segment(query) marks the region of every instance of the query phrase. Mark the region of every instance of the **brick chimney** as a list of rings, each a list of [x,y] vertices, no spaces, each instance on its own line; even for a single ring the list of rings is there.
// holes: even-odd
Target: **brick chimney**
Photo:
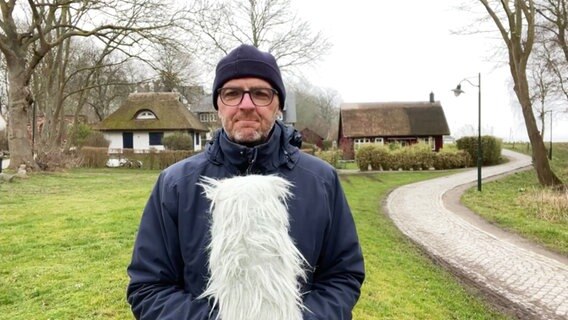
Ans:
[[[432,91],[429,96],[429,101],[430,103],[434,103],[435,101],[434,97],[434,93]]]

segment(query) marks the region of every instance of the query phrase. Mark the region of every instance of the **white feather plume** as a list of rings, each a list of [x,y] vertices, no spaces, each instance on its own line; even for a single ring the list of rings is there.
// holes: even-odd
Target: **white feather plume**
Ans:
[[[289,236],[289,218],[286,201],[290,196],[291,182],[276,176],[249,175],[219,180],[203,177],[200,185],[204,188],[207,198],[211,200],[212,223],[211,228],[211,242],[209,246],[209,266],[210,276],[206,289],[199,298],[210,298],[219,311],[218,319],[227,320],[291,320],[302,319],[303,304],[300,289],[300,279],[305,280],[307,263]]]

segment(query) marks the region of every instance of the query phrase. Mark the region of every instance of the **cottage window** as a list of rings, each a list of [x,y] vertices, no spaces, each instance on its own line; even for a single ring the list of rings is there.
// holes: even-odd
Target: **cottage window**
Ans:
[[[217,115],[214,113],[210,113],[209,116],[209,122],[216,122],[217,120]]]
[[[375,138],[374,141],[375,144],[384,144],[384,139],[382,138]]]
[[[136,119],[139,120],[148,120],[157,119],[156,115],[151,111],[149,110],[142,110],[136,115]]]
[[[150,132],[149,135],[149,145],[152,146],[157,146],[162,145],[163,133],[164,132]]]
[[[360,146],[362,146],[363,144],[367,144],[371,143],[371,140],[369,138],[359,138],[354,140],[354,147],[356,151]]]
[[[199,116],[201,122],[210,122],[208,121],[209,119],[208,114],[206,113],[201,113]]]

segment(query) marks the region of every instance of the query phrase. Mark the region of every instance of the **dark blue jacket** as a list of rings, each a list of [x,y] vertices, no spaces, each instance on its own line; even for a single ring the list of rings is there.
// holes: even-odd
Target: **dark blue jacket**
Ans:
[[[137,319],[209,319],[211,308],[205,299],[194,299],[205,290],[208,274],[208,255],[206,250],[209,232],[209,201],[204,197],[202,188],[196,185],[202,176],[224,178],[247,173],[276,174],[292,182],[292,198],[287,201],[290,214],[290,234],[302,254],[314,269],[303,286],[305,304],[313,313],[304,312],[304,319],[351,319],[351,312],[359,296],[364,277],[363,259],[353,219],[335,170],[331,166],[317,158],[299,151],[290,141],[293,135],[289,128],[277,121],[268,143],[252,148],[231,143],[222,131],[208,146],[206,151],[172,165],[161,173],[144,210],[128,272],[130,280],[126,296]]]

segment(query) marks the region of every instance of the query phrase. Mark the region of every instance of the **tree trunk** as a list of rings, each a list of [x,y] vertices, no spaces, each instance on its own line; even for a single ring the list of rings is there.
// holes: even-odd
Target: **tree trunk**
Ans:
[[[500,1],[503,17],[498,15],[488,0],[479,0],[484,6],[496,25],[507,47],[510,71],[514,81],[514,90],[521,106],[525,124],[532,148],[532,155],[533,163],[539,182],[543,186],[565,188],[560,179],[551,170],[545,146],[534,116],[526,71],[530,55],[533,48],[535,36],[535,9],[533,0]]]
[[[528,83],[526,73],[521,70],[517,70],[517,79],[515,79],[515,91],[518,99],[521,105],[522,111],[527,132],[532,148],[532,153],[533,165],[536,171],[539,182],[542,186],[557,187],[563,185],[562,181],[557,177],[551,169],[547,156],[547,151],[542,136],[539,132],[534,115],[531,101],[529,95]]]
[[[28,110],[31,110],[33,99],[29,85],[29,78],[26,77],[25,66],[25,62],[23,58],[15,58],[7,59],[8,82],[9,88],[9,102],[8,139],[10,154],[10,168],[13,169],[24,163],[28,168],[38,168],[34,160],[30,137],[28,131]]]

